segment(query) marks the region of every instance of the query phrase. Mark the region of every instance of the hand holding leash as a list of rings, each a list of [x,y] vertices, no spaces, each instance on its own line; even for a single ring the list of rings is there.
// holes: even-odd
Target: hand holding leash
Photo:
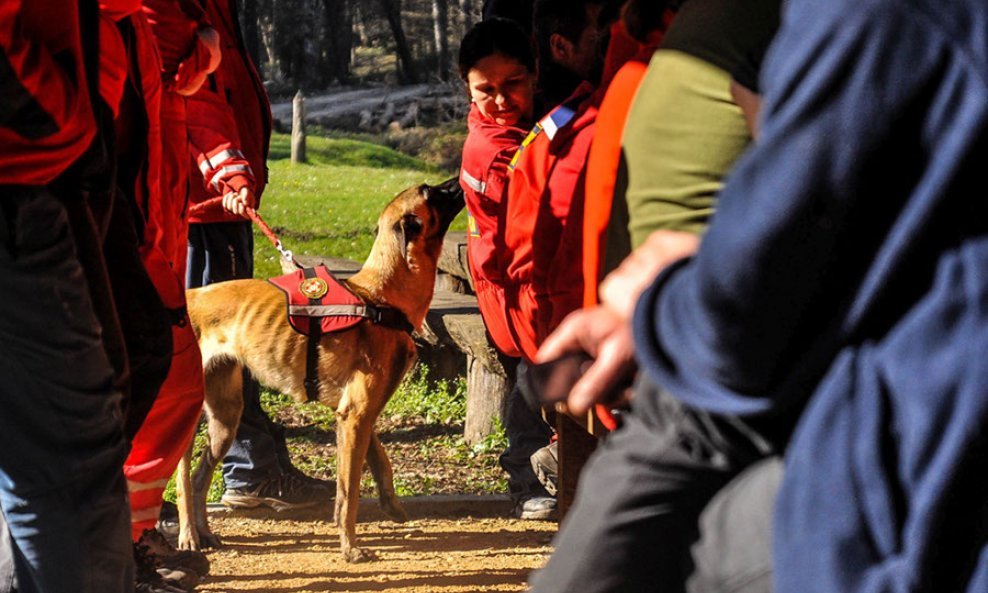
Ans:
[[[241,215],[255,223],[280,254],[285,261],[300,269],[304,267],[294,258],[292,251],[285,248],[278,237],[255,209],[256,197],[246,187],[239,192],[231,192],[221,197],[213,198],[192,206],[189,212],[190,216],[197,215],[212,208],[220,206],[233,213]],[[242,207],[242,213],[237,211]],[[228,202],[232,207],[227,207]]]
[[[256,197],[251,189],[245,186],[237,192],[229,192],[222,197],[222,204],[224,209],[232,213],[248,219],[247,208],[256,209],[257,201]]]

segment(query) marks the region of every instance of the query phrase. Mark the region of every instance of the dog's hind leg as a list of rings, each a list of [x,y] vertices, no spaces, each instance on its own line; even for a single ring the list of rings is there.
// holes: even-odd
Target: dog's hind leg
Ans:
[[[402,523],[408,520],[408,515],[399,503],[394,490],[393,479],[393,469],[386,452],[377,435],[373,431],[367,454],[367,462],[378,490],[380,508],[387,516],[396,522]]]
[[[201,545],[205,547],[218,547],[221,540],[210,531],[206,510],[206,500],[213,473],[217,464],[226,454],[231,446],[239,424],[244,404],[242,392],[243,378],[242,366],[232,361],[224,361],[207,365],[205,377],[205,404],[208,442],[192,480],[196,525]]]

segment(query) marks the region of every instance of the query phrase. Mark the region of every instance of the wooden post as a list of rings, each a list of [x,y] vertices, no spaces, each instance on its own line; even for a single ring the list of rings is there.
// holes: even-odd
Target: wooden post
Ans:
[[[293,99],[293,118],[291,148],[291,163],[302,163],[306,162],[306,141],[305,118],[304,96],[300,89]]]

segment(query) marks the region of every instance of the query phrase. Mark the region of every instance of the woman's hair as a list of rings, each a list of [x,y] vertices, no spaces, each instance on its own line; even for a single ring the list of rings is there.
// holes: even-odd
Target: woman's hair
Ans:
[[[480,60],[495,54],[500,54],[517,61],[531,72],[535,73],[535,57],[530,38],[517,22],[502,18],[492,18],[475,24],[464,37],[460,46],[458,64],[460,76],[465,81],[469,72]]]

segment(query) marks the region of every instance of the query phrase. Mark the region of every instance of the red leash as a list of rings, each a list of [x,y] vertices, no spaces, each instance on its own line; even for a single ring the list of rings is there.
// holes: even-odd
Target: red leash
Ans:
[[[292,263],[295,267],[300,269],[303,267],[294,257],[292,251],[285,249],[281,241],[278,237],[255,209],[248,206],[246,209],[246,214],[250,220],[258,226],[261,231],[268,239],[285,260]],[[198,215],[212,208],[218,207],[222,208],[222,197],[217,197],[205,201],[192,206],[189,211],[190,216]]]

